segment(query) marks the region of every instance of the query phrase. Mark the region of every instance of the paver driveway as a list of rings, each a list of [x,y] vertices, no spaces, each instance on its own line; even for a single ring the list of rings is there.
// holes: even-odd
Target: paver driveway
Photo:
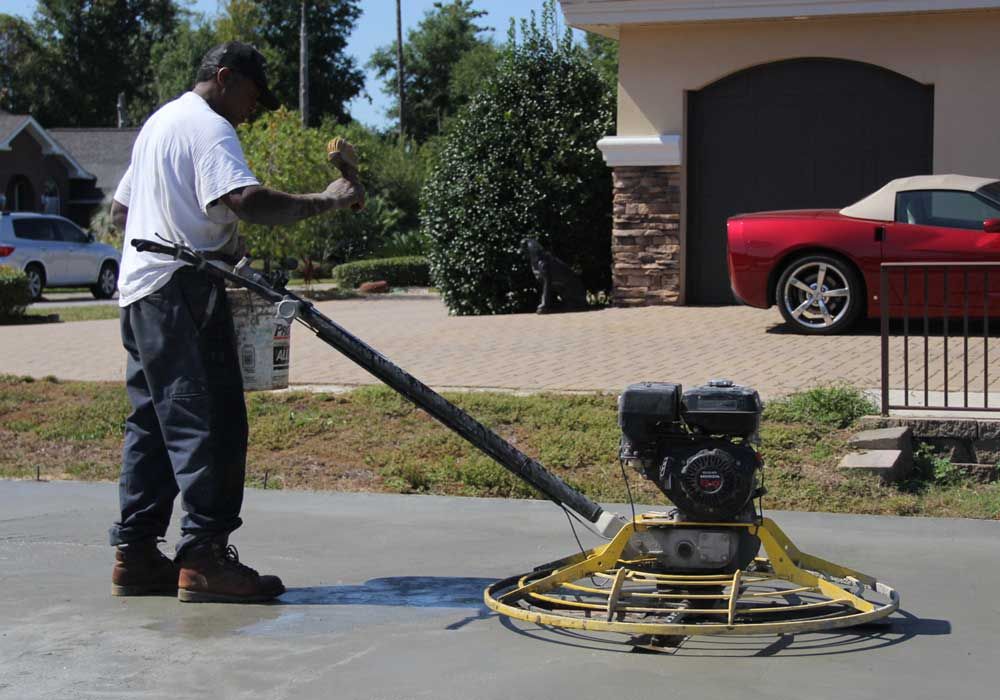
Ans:
[[[474,317],[450,317],[442,301],[431,295],[413,295],[324,302],[318,305],[322,312],[434,388],[476,387],[533,390],[600,390],[614,392],[635,381],[678,381],[689,387],[720,376],[757,388],[765,398],[826,382],[845,381],[866,389],[879,386],[879,337],[870,332],[832,337],[807,337],[784,332],[778,313],[743,307],[652,307],[540,316],[533,314]],[[0,327],[0,372],[39,377],[51,375],[64,379],[121,381],[124,375],[124,357],[115,320]],[[292,383],[310,385],[352,385],[374,383],[375,379],[297,325],[292,338]]]

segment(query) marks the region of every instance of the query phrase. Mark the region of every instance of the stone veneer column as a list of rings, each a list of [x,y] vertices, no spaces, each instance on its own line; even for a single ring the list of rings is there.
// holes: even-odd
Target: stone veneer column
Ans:
[[[618,306],[641,306],[677,304],[680,296],[680,166],[617,166],[613,171],[614,190],[612,251],[613,259],[613,305]]]

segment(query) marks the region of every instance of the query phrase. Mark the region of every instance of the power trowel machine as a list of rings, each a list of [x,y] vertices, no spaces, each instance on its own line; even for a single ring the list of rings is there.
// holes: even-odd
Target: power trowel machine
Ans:
[[[287,276],[282,270],[267,276],[249,267],[247,258],[231,270],[212,263],[197,251],[165,241],[132,240],[136,249],[173,257],[252,292],[274,305],[276,315],[287,323],[296,319],[332,347],[417,405],[575,517],[607,543],[492,584],[484,592],[484,604],[500,614],[546,626],[629,634],[634,638],[677,639],[692,635],[786,634],[855,626],[883,618],[899,608],[899,595],[891,588],[870,576],[801,552],[761,510],[763,461],[756,449],[762,407],[757,391],[720,380],[686,391],[674,383],[639,383],[628,386],[618,399],[618,422],[622,432],[619,455],[624,471],[629,468],[655,483],[675,506],[669,510],[623,516],[606,510],[550,473],[540,464],[321,313],[312,302],[286,290]]]

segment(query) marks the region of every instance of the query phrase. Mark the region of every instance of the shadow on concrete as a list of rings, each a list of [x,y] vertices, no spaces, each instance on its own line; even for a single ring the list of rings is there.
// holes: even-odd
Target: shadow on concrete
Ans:
[[[321,586],[288,589],[276,602],[281,605],[363,605],[443,608],[483,608],[483,590],[496,581],[492,579],[459,577],[404,576],[371,579],[360,585]]]
[[[945,620],[922,619],[904,611],[897,611],[894,615],[875,623],[837,630],[785,635],[702,636],[682,638],[653,651],[650,638],[630,638],[622,634],[596,633],[567,629],[536,626],[501,616],[501,624],[517,634],[541,641],[589,650],[619,653],[656,653],[676,656],[747,657],[804,657],[866,652],[903,643],[917,636],[951,635],[951,623]]]
[[[170,600],[170,613],[165,606],[154,620],[142,626],[146,629],[166,635],[197,639],[213,639],[227,636],[276,637],[293,637],[312,634],[325,634],[344,627],[343,619],[356,620],[352,612],[346,616],[309,611],[306,606],[332,606],[327,610],[332,612],[335,606],[407,607],[421,609],[453,609],[458,611],[458,618],[446,625],[445,630],[453,631],[496,616],[483,605],[483,590],[495,580],[481,578],[409,576],[372,579],[359,585],[321,586],[288,589],[278,600],[269,603],[232,605],[222,604],[186,605],[178,609]],[[386,611],[389,620],[396,613]]]

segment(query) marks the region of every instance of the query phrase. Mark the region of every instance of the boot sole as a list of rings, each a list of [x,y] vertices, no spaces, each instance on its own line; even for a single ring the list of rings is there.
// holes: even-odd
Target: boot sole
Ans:
[[[111,589],[111,595],[117,597],[146,596],[171,596],[177,594],[177,587],[168,585],[140,585],[124,586],[112,584]]]
[[[285,592],[284,590],[273,595],[237,596],[215,593],[195,591],[179,588],[177,591],[177,597],[180,602],[195,603],[260,603],[272,601]]]

